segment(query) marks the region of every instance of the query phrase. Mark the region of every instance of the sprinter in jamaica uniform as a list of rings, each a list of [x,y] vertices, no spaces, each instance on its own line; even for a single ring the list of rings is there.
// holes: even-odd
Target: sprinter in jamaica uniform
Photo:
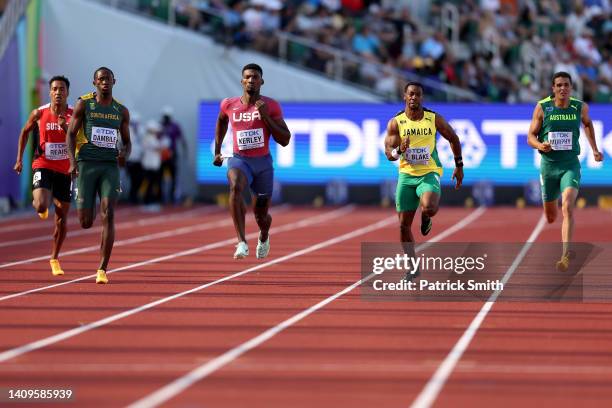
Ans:
[[[414,243],[411,227],[417,209],[421,207],[421,232],[425,237],[433,227],[431,219],[438,211],[441,192],[440,181],[443,172],[436,148],[436,133],[438,132],[449,141],[455,160],[455,168],[451,179],[456,180],[455,189],[461,186],[463,178],[463,165],[460,140],[455,132],[442,116],[422,106],[423,88],[420,83],[410,82],[404,88],[405,109],[388,122],[385,143],[385,154],[390,161],[400,160],[399,175],[396,192],[396,206],[400,223],[400,238],[402,243]]]
[[[82,228],[91,228],[95,218],[96,195],[100,197],[100,211],[103,227],[102,241],[100,250],[101,260],[97,273],[96,283],[108,283],[106,272],[114,242],[115,229],[114,222],[114,211],[120,191],[120,180],[118,164],[123,165],[131,150],[129,127],[129,110],[113,98],[112,91],[115,81],[113,72],[104,66],[94,72],[93,84],[96,88],[95,92],[80,97],[74,109],[73,118],[68,131],[67,140],[70,169],[73,175],[78,175],[76,200],[79,219]],[[121,151],[116,147],[120,137],[122,145]]]
[[[603,157],[596,144],[593,124],[590,117],[588,105],[580,100],[571,97],[572,85],[571,76],[565,72],[558,72],[553,75],[552,82],[552,89],[553,95],[539,101],[535,107],[528,135],[528,144],[539,151],[541,155],[540,175],[544,212],[548,222],[553,223],[557,217],[558,198],[561,194],[562,200],[562,212],[563,218],[562,231],[563,253],[556,266],[559,271],[564,271],[568,269],[571,256],[570,245],[572,238],[574,225],[573,212],[579,188],[581,175],[578,157],[580,150],[579,139],[581,122],[584,126],[586,135],[596,161],[602,161]]]

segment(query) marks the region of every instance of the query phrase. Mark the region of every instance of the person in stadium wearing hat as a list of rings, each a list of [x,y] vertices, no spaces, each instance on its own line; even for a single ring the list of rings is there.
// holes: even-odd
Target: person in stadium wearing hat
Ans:
[[[91,227],[95,219],[96,197],[100,196],[100,211],[103,229],[100,251],[101,260],[96,275],[96,283],[103,284],[109,283],[106,272],[113,246],[115,234],[114,213],[120,191],[120,178],[118,164],[123,166],[131,150],[131,145],[129,124],[130,118],[128,109],[112,97],[112,91],[115,81],[114,73],[108,68],[101,67],[94,72],[93,81],[96,91],[82,96],[78,100],[74,110],[73,119],[69,127],[66,138],[70,163],[70,172],[77,177],[77,209],[81,227],[86,229]],[[121,149],[116,148],[121,137]]]
[[[440,181],[443,171],[436,147],[436,135],[438,131],[449,142],[454,155],[455,164],[452,179],[456,181],[455,188],[460,188],[464,176],[462,154],[460,141],[456,133],[441,115],[423,107],[423,86],[416,82],[408,82],[404,88],[405,108],[389,120],[385,140],[385,153],[390,162],[400,160],[399,175],[396,192],[396,209],[398,213],[400,225],[400,238],[402,243],[414,243],[414,238],[411,228],[417,209],[421,207],[421,232],[424,237],[432,230],[432,218],[438,211],[441,192]],[[404,248],[413,255],[413,248],[408,244]],[[412,279],[416,272],[406,277]]]
[[[584,125],[585,134],[592,150],[595,161],[603,161],[603,156],[597,147],[593,125],[587,104],[571,96],[572,80],[568,72],[555,72],[552,78],[552,95],[540,100],[535,106],[528,134],[528,144],[541,154],[540,179],[544,212],[548,222],[552,223],[556,220],[558,212],[558,200],[561,195],[561,202],[563,221],[561,230],[563,247],[561,258],[556,264],[556,268],[562,272],[567,271],[573,254],[570,250],[574,226],[573,212],[578,193],[581,177],[579,157],[580,151],[579,139],[580,133],[580,123]]]
[[[273,99],[260,94],[260,88],[264,84],[262,68],[256,64],[248,64],[243,67],[241,83],[243,90],[242,96],[226,98],[221,103],[215,131],[215,154],[213,162],[214,166],[221,166],[223,162],[221,147],[230,123],[233,135],[233,157],[229,158],[227,175],[229,183],[230,194],[229,205],[238,239],[234,256],[235,260],[248,256],[249,250],[245,234],[245,215],[246,209],[241,193],[249,186],[255,197],[254,210],[255,218],[260,230],[256,252],[256,258],[264,258],[268,255],[270,248],[269,230],[272,222],[269,209],[273,188],[273,167],[269,144],[270,136],[283,147],[290,143],[291,134],[283,118],[280,104]]]
[[[33,199],[32,204],[41,219],[46,219],[48,215],[48,210],[52,200],[55,207],[55,228],[53,234],[53,243],[50,264],[54,276],[64,275],[58,260],[60,250],[67,233],[66,222],[71,202],[71,179],[69,171],[70,165],[66,150],[66,132],[74,109],[66,103],[69,92],[69,80],[63,76],[53,76],[49,82],[49,88],[50,102],[32,111],[20,134],[16,162],[13,169],[20,175],[23,167],[23,154],[30,133],[34,132],[35,137],[34,148],[32,195]]]

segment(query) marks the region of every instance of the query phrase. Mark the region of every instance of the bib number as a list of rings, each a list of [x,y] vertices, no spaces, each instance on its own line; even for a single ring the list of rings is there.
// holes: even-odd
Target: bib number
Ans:
[[[116,149],[116,146],[118,137],[118,133],[117,129],[106,128],[100,127],[92,127],[91,143],[98,147],[112,149]]]
[[[431,157],[429,147],[425,146],[426,147],[420,147],[408,148],[405,154],[406,160],[409,164],[414,165],[427,165],[429,162]]]
[[[238,145],[239,150],[247,150],[259,148],[264,147],[264,133],[262,127],[257,129],[252,129],[240,131],[236,132]]]
[[[64,160],[68,158],[67,151],[67,147],[65,143],[51,143],[47,142],[45,145],[45,157],[49,160]]]
[[[551,146],[552,150],[561,150],[559,151],[568,150],[572,150],[572,132],[566,131],[560,132],[548,132],[548,140]]]

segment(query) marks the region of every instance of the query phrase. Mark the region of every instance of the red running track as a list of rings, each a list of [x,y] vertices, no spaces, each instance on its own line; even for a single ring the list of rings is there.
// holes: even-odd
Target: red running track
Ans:
[[[98,263],[99,232],[67,237],[61,260],[66,276],[55,279],[49,272],[47,259],[27,261],[47,256],[49,241],[28,242],[50,232],[51,223],[25,219],[0,222],[0,243],[22,240],[0,248],[0,388],[73,388],[77,406],[123,407],[150,397],[160,389],[168,390],[163,406],[250,407],[406,407],[416,400],[482,307],[483,302],[377,302],[361,300],[358,287],[314,310],[310,308],[360,280],[360,242],[396,241],[398,233],[393,210],[354,207],[334,209],[277,208],[270,257],[264,260],[254,259],[255,239],[250,238],[251,258],[233,261],[233,227],[226,211],[205,207],[152,215],[128,208],[119,211],[117,240],[110,266],[110,285],[94,285],[92,276]],[[493,306],[432,400],[435,406],[608,406],[612,401],[612,310],[608,304],[558,303],[499,303]],[[443,208],[436,217],[431,239],[466,219],[476,219],[444,238],[443,242],[526,242],[541,217],[540,209],[489,208],[476,218],[468,209]],[[576,241],[610,241],[606,229],[612,220],[610,213],[588,208],[576,212]],[[200,366],[206,372],[184,389],[167,386]],[[560,222],[539,232],[536,241],[553,242],[559,240]],[[308,309],[303,319],[277,326]],[[256,225],[249,216],[246,230],[255,235]],[[210,285],[171,299],[166,298],[205,285]]]

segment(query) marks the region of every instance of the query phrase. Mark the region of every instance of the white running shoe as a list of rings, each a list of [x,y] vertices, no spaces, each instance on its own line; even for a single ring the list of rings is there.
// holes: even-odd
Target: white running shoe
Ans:
[[[270,248],[270,236],[268,236],[268,238],[265,242],[261,242],[258,238],[258,242],[256,250],[256,258],[260,259],[264,258],[268,255]]]
[[[234,259],[241,259],[246,257],[249,253],[249,249],[247,243],[243,241],[240,241],[236,246],[236,250],[234,254]]]

